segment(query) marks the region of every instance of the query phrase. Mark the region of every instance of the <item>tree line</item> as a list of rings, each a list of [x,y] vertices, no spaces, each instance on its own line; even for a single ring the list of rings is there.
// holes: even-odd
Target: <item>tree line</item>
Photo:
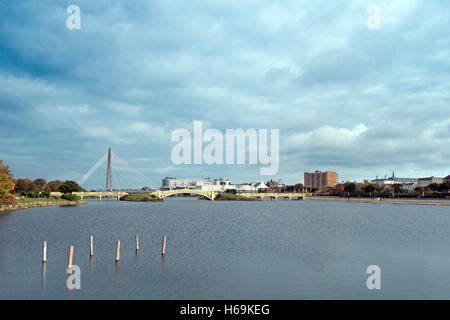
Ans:
[[[319,193],[318,195],[346,196],[357,197],[390,197],[394,196],[403,197],[431,197],[442,198],[450,196],[450,183],[443,183],[439,184],[435,183],[431,184],[426,187],[415,187],[414,190],[405,189],[402,184],[381,185],[369,183],[366,179],[363,183],[353,182],[347,182],[339,184],[333,187],[311,188],[310,191]]]
[[[9,166],[5,165],[1,159],[0,162],[0,205],[16,205],[16,197],[39,198],[49,198],[51,192],[59,192],[63,193],[62,198],[69,200],[77,200],[70,194],[73,192],[78,192],[85,191],[77,182],[70,180],[61,181],[59,180],[55,180],[47,182],[45,178],[40,178],[32,180],[28,178],[22,178],[14,179],[13,175],[10,170]]]
[[[77,182],[70,180],[63,181],[59,180],[55,180],[47,182],[44,178],[40,178],[33,180],[26,178],[15,179],[15,185],[13,193],[17,195],[21,195],[30,198],[48,198],[51,192],[60,192],[64,194],[68,194],[68,193],[85,191]]]

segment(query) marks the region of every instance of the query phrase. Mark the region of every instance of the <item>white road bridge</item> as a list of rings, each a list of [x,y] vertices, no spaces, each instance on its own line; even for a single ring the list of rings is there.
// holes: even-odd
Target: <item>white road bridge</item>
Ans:
[[[191,189],[175,189],[171,190],[158,190],[147,194],[154,195],[159,199],[163,199],[170,196],[179,195],[192,195],[206,198],[210,200],[215,200],[216,196],[221,192],[215,191],[206,191]],[[302,192],[296,193],[241,193],[240,196],[262,200],[267,199],[272,199],[276,200],[280,199],[293,200],[301,200],[310,195],[310,193]],[[103,198],[116,198],[117,200],[130,193],[123,191],[101,191],[97,192],[91,191],[93,192],[72,192],[72,194],[76,195],[82,199],[87,198],[99,198],[100,200]],[[50,196],[62,196],[62,193],[58,192],[52,192]]]

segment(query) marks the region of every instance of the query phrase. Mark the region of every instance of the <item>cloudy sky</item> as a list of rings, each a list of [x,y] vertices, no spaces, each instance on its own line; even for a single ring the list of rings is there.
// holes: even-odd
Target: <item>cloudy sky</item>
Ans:
[[[0,158],[10,165],[16,177],[24,176],[79,180],[104,154],[108,147],[157,186],[164,176],[187,177],[229,177],[234,182],[256,181],[280,178],[289,183],[303,182],[303,172],[317,169],[338,171],[341,180],[359,180],[387,174],[395,170],[397,176],[442,176],[450,174],[450,10],[448,1],[381,0],[311,1],[212,0],[130,1],[3,0],[0,4]],[[280,170],[276,176],[261,177],[258,165],[174,165],[170,156],[174,142],[170,140],[171,132],[178,128],[192,129],[194,120],[203,121],[204,126],[221,130],[241,128],[280,129]],[[81,8],[81,30],[70,30],[66,27],[67,7],[73,3]],[[368,5],[378,5],[381,10],[381,29],[369,30],[366,25]],[[104,167],[90,178],[89,185],[104,186]]]

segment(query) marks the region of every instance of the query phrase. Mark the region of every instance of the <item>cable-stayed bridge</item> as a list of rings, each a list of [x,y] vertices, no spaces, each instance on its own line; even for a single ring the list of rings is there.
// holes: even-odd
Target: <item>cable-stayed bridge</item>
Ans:
[[[110,149],[77,181],[81,186],[87,190],[99,190],[111,192],[115,191],[136,190],[140,190],[144,188],[157,189],[143,173],[133,167],[125,160],[120,157]],[[105,169],[106,164],[106,181],[105,188],[98,189],[98,180],[96,188],[93,184],[92,177],[97,173]]]
[[[109,148],[108,152],[103,155],[82,177],[79,181],[79,184],[90,191],[82,192],[72,192],[82,199],[92,197],[101,199],[107,197],[111,197],[119,199],[125,195],[136,192],[152,195],[161,200],[167,197],[178,195],[192,195],[201,197],[210,200],[215,200],[216,196],[221,192],[217,191],[208,191],[192,189],[159,190],[159,187],[152,187],[147,177],[138,170],[134,169],[129,163],[121,158]],[[294,199],[300,200],[309,195],[311,195],[307,193],[244,193],[241,196],[258,200],[263,200],[268,198],[276,200],[280,198],[289,200]],[[89,179],[105,165],[106,163],[106,180],[105,189],[95,189],[87,187]],[[61,192],[52,192],[52,196],[61,196]]]

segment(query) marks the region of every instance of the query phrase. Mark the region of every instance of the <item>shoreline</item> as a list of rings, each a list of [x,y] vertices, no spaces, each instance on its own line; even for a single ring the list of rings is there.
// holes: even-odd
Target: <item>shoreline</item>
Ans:
[[[418,199],[411,198],[407,199],[389,198],[381,198],[380,197],[381,201],[376,198],[354,198],[326,196],[315,196],[311,197],[305,197],[304,201],[327,201],[344,202],[363,203],[386,204],[399,204],[422,205],[437,205],[450,206],[450,199],[434,199],[430,198]]]
[[[399,204],[422,205],[450,206],[450,199],[434,199],[430,198],[420,199],[411,199],[373,198],[351,198],[335,196],[314,196],[310,197],[305,197],[303,201],[315,201],[338,202],[342,202],[384,204]],[[88,202],[83,200],[72,201],[64,200],[56,200],[54,201],[34,201],[19,203],[14,206],[0,206],[0,213],[35,208],[44,207],[67,206],[74,206],[88,204]],[[254,199],[222,198],[213,201],[257,201]],[[129,200],[122,200],[120,201],[135,202],[162,202],[162,200],[150,199],[152,200],[143,200],[131,199]]]
[[[74,201],[62,200],[58,200],[56,201],[32,201],[23,203],[19,203],[14,206],[10,205],[6,206],[0,206],[0,213],[3,212],[10,212],[20,210],[24,210],[34,208],[44,207],[67,206],[75,206],[85,204],[88,202],[80,200]]]

